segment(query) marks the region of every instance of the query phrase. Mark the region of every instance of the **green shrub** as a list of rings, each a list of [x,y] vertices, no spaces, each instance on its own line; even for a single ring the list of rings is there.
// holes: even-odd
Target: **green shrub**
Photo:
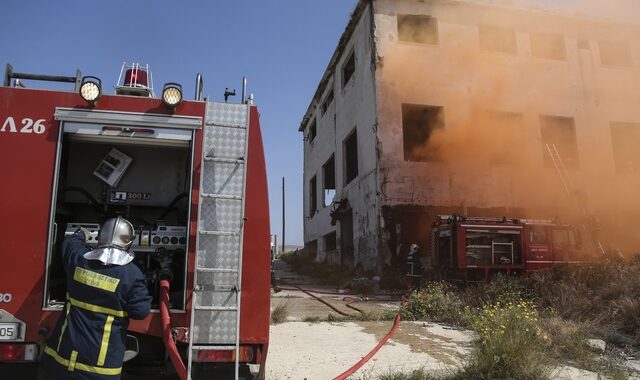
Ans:
[[[478,379],[512,378],[517,379],[544,379],[548,377],[547,359],[544,353],[540,337],[542,332],[538,325],[539,316],[535,305],[531,301],[520,300],[516,302],[508,301],[506,303],[499,301],[485,306],[473,313],[469,322],[472,327],[478,334],[478,338],[472,351],[470,359],[462,371],[464,377]]]
[[[526,280],[521,277],[511,276],[507,276],[502,273],[497,273],[490,281],[468,286],[463,290],[461,296],[465,305],[472,307],[482,307],[483,305],[495,303],[497,301],[504,303],[513,302],[517,302],[522,299],[528,300],[532,300],[536,298],[535,294],[531,287]]]
[[[428,320],[436,322],[456,323],[460,323],[462,314],[462,302],[452,285],[442,282],[427,283],[426,287],[418,292],[412,292],[401,308],[401,318],[404,320]]]

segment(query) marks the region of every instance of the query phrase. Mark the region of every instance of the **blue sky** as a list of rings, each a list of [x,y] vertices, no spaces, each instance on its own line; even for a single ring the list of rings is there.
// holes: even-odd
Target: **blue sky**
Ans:
[[[281,178],[286,178],[286,244],[302,244],[302,180],[303,140],[297,128],[343,31],[357,0],[273,0],[193,1],[139,0],[135,1],[3,0],[0,8],[3,20],[0,24],[0,65],[11,63],[17,72],[73,76],[77,67],[85,75],[101,77],[105,93],[112,93],[123,61],[148,63],[152,70],[156,92],[167,82],[181,82],[187,98],[193,98],[196,73],[201,72],[204,78],[204,94],[215,100],[222,100],[225,87],[235,88],[238,95],[231,101],[239,101],[243,75],[247,77],[249,93],[253,93],[260,111],[269,183],[272,233],[281,235],[282,226]],[[30,87],[52,86],[45,83],[31,82]],[[61,84],[61,88],[70,89],[69,85]]]
[[[236,89],[238,96],[232,100],[239,101],[242,76],[248,77],[248,91],[255,94],[255,102],[260,109],[269,183],[272,233],[281,236],[281,178],[286,177],[286,243],[303,244],[302,179],[302,135],[296,130],[357,1],[353,0],[267,0],[191,0],[187,1],[147,0],[128,1],[118,0],[101,1],[91,0],[3,0],[0,8],[3,20],[0,24],[0,64],[11,63],[18,72],[74,76],[77,67],[85,74],[100,77],[106,92],[112,93],[123,61],[147,63],[152,67],[156,91],[166,82],[181,82],[187,97],[193,97],[196,72],[204,75],[204,94],[215,100],[221,100],[225,87]],[[513,4],[574,12],[636,23],[640,15],[640,0],[514,0]],[[30,86],[46,86],[46,83],[34,83]]]

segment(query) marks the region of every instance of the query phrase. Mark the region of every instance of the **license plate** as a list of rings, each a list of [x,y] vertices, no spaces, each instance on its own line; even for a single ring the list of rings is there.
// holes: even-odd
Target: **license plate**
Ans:
[[[20,325],[19,323],[0,323],[0,341],[5,340],[15,340],[19,339]]]

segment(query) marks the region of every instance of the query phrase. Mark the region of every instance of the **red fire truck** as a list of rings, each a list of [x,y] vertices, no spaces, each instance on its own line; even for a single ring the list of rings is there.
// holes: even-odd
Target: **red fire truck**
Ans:
[[[552,267],[556,265],[573,264],[591,261],[593,258],[583,246],[579,230],[570,225],[563,224],[550,220],[521,219],[501,217],[465,217],[457,215],[438,215],[433,225],[431,239],[431,256],[432,266],[441,277],[456,278],[472,281],[486,280],[493,274],[500,272],[508,274],[515,274]]]
[[[245,81],[239,105],[225,102],[201,101],[202,77],[197,74],[195,100],[184,100],[180,84],[166,83],[159,98],[155,96],[148,66],[124,63],[113,95],[103,95],[101,80],[95,77],[38,75],[14,72],[8,64],[0,94],[0,171],[3,177],[0,193],[1,226],[0,255],[0,373],[33,369],[41,359],[43,344],[59,316],[66,297],[65,275],[59,260],[62,239],[82,226],[93,234],[89,242],[95,244],[102,221],[120,214],[135,226],[134,261],[144,273],[153,298],[152,313],[142,321],[130,321],[123,374],[167,367],[182,379],[208,377],[221,368],[235,374],[235,378],[263,377],[268,344],[270,299],[270,236],[266,174],[258,111],[246,93]],[[24,80],[72,82],[74,91],[43,90],[24,88]],[[162,283],[157,274],[161,259],[171,259],[172,283]]]

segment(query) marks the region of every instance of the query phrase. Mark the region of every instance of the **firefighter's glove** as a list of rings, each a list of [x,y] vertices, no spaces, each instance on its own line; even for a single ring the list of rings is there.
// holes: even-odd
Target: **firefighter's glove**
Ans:
[[[85,228],[83,227],[81,227],[74,233],[82,237],[85,243],[90,240],[91,236],[91,232]]]

